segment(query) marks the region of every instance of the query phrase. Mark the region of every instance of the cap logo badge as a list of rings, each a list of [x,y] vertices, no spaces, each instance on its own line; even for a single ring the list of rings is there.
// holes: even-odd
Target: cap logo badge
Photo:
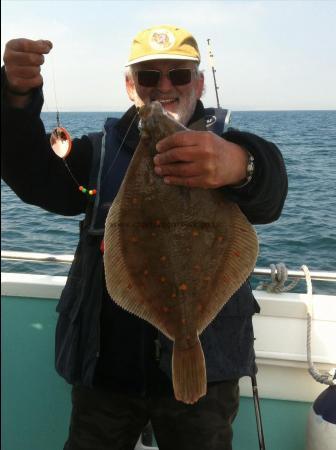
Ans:
[[[154,31],[153,31],[150,37],[149,42],[149,44],[153,50],[167,50],[171,48],[174,44],[175,42],[175,38],[173,34],[169,31],[165,29],[158,29]]]

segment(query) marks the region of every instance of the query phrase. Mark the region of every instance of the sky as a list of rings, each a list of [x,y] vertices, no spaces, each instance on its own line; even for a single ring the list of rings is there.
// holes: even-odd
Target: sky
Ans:
[[[123,111],[131,105],[126,93],[124,81],[124,71],[132,39],[140,31],[155,25],[170,24],[186,28],[193,34],[198,42],[202,57],[201,66],[205,73],[206,87],[203,99],[205,106],[216,106],[215,90],[208,56],[207,39],[211,39],[221,106],[234,110],[336,109],[336,0],[294,1],[237,1],[222,0],[212,1],[173,1],[131,1],[123,0],[57,1],[1,0],[1,55],[8,40],[21,37],[32,39],[50,39],[55,47],[46,58],[42,71],[44,82],[45,102],[44,111],[54,111],[58,107],[60,111]]]

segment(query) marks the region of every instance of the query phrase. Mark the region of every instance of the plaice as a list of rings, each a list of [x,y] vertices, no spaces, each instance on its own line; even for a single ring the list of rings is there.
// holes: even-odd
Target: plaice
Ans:
[[[187,129],[164,112],[159,102],[154,102],[141,108],[139,112],[142,125],[141,138],[119,191],[109,211],[106,222],[104,241],[105,248],[104,259],[106,281],[109,294],[116,303],[128,311],[146,320],[162,331],[167,337],[174,341],[172,373],[175,398],[186,403],[193,403],[206,394],[206,368],[199,336],[250,274],[254,267],[258,252],[258,241],[254,229],[236,204],[226,199],[223,193],[217,189],[190,188],[167,185],[154,172],[153,158],[156,153],[155,144],[161,139],[175,132]]]

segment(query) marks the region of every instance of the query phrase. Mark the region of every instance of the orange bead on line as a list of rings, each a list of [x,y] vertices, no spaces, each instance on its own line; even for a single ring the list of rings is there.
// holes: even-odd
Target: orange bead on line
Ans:
[[[87,189],[83,186],[79,186],[79,190],[83,193],[86,194],[86,193],[90,195],[91,196],[96,195],[97,192],[96,189],[87,190],[89,189]]]

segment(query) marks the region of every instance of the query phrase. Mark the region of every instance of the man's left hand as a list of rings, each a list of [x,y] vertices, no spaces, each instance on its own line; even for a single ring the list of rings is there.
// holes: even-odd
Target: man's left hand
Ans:
[[[248,155],[247,151],[238,145],[222,138],[211,132],[205,131],[182,131],[169,136],[163,139],[157,143],[157,148],[158,154],[154,157],[155,171],[156,174],[163,177],[165,183],[175,185],[179,185],[191,187],[212,188],[217,188],[222,186],[240,184],[246,178],[246,170],[248,159]]]

